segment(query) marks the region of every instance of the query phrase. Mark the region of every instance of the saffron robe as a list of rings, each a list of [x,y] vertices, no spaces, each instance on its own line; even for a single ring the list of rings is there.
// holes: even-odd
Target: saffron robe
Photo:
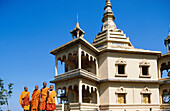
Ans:
[[[32,95],[31,106],[31,111],[34,111],[32,110],[37,111],[38,111],[39,102],[40,96],[40,91],[38,90],[34,90]]]
[[[30,95],[28,91],[23,91],[20,96],[19,101],[19,102],[21,106],[24,110],[29,110],[30,105],[29,100],[30,102]]]
[[[50,88],[44,87],[46,88],[42,88],[41,91],[41,95],[40,106],[40,110],[45,110],[46,109],[46,105],[47,93],[49,89]]]
[[[49,91],[49,95],[47,101],[47,106],[46,110],[55,110],[56,109],[55,98],[57,94],[56,93],[53,89],[52,91]]]
[[[56,93],[53,89],[52,91],[49,91],[49,95],[47,101],[47,103],[55,103],[55,99],[54,98],[56,97]]]

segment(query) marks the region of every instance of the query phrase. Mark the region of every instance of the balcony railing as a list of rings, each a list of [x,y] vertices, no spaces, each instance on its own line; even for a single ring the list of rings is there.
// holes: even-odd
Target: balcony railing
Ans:
[[[63,80],[72,78],[77,77],[82,77],[80,76],[87,78],[92,79],[90,80],[98,81],[99,80],[97,76],[95,76],[97,75],[93,73],[85,70],[83,69],[73,69],[75,70],[71,70],[62,74],[55,76],[55,80],[50,82],[54,82],[61,81]]]

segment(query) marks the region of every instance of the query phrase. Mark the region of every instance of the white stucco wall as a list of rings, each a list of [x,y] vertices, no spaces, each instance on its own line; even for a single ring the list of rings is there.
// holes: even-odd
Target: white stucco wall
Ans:
[[[158,80],[157,62],[157,55],[148,55],[142,54],[144,55],[138,54],[128,54],[122,53],[108,52],[99,56],[99,74],[101,79],[108,79],[121,78],[125,79],[125,78],[129,79],[133,79],[137,80],[139,79],[144,80],[148,79],[151,80]],[[126,60],[127,65],[125,67],[125,71],[127,75],[127,77],[115,77],[116,72],[116,68],[115,63],[121,57],[125,62]],[[140,72],[140,70],[139,63],[143,61],[144,60],[146,60],[149,64],[150,62],[149,73],[151,76],[151,78],[139,78]]]

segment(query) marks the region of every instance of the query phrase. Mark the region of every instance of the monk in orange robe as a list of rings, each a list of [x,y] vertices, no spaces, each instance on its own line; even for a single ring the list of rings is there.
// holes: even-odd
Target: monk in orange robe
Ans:
[[[55,98],[57,94],[56,93],[53,89],[53,85],[50,85],[50,90],[48,92],[47,105],[46,111],[51,111],[56,110]]]
[[[31,103],[31,111],[38,111],[39,102],[40,96],[40,91],[38,89],[38,85],[36,85],[35,88],[35,90],[33,91]]]
[[[46,109],[47,95],[49,88],[45,87],[47,86],[47,83],[45,82],[43,82],[43,88],[41,90],[40,96],[41,94],[40,98],[41,96],[40,103],[40,110],[45,111]]]
[[[24,110],[25,111],[29,111],[30,105],[29,101],[30,103],[30,95],[28,91],[28,88],[26,87],[24,87],[24,90],[21,94],[19,100],[19,102],[21,106]]]

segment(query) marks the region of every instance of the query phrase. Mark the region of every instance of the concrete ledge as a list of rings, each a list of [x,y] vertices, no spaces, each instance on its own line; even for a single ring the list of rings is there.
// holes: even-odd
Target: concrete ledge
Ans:
[[[99,82],[113,82],[117,83],[115,82],[122,83],[126,83],[124,82],[131,83],[149,83],[152,84],[150,83],[155,84],[163,84],[163,81],[157,80],[141,80],[137,79],[139,80],[136,80],[132,79],[134,80],[130,79],[101,79],[103,80],[99,80]]]
[[[51,83],[55,83],[63,81],[70,79],[77,78],[77,77],[81,77],[86,78],[97,82],[100,80],[98,78],[94,73],[86,71],[87,70],[81,69],[75,69],[70,71],[69,71],[65,73],[55,76],[55,80],[50,81]]]
[[[150,111],[150,108],[152,108],[152,111],[159,111],[160,109],[160,105],[158,104],[119,104],[115,105],[100,105],[100,111],[138,111],[136,110],[141,111]]]

